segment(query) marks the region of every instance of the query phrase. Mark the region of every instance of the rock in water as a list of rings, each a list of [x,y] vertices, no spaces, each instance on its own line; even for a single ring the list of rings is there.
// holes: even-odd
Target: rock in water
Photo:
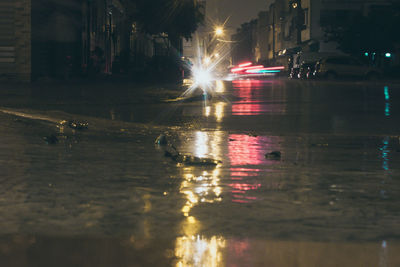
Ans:
[[[273,151],[269,153],[264,154],[266,155],[265,156],[267,159],[280,160],[281,156],[281,152],[279,151]]]

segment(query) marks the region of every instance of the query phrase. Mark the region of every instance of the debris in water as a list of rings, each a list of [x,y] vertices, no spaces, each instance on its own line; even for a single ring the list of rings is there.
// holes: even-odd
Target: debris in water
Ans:
[[[76,121],[70,120],[72,121],[68,121],[67,124],[70,128],[78,130],[83,130],[88,128],[88,123],[86,122],[82,122]]]
[[[222,161],[209,158],[202,158],[189,155],[183,155],[179,153],[173,154],[171,152],[165,151],[165,156],[170,158],[176,162],[179,163],[187,165],[204,166],[215,166],[222,162]]]
[[[51,135],[43,137],[43,140],[48,144],[55,144],[59,142],[59,141],[56,135],[55,134],[51,134]]]
[[[155,141],[155,144],[163,147],[164,151],[164,156],[170,158],[177,163],[188,165],[205,166],[215,166],[223,162],[221,161],[209,158],[203,158],[197,157],[190,155],[186,155],[179,153],[175,146],[169,142],[165,134],[160,134]]]
[[[155,141],[155,144],[160,145],[168,145],[168,141],[166,135],[162,134],[160,134]]]
[[[281,152],[279,151],[273,151],[269,153],[264,154],[266,155],[264,156],[268,159],[279,160],[281,157]]]

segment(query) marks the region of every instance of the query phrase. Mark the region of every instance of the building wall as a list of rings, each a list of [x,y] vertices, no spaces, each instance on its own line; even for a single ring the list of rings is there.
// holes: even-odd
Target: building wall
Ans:
[[[370,6],[375,5],[382,5],[389,4],[392,2],[389,0],[301,0],[302,8],[307,10],[307,27],[302,32],[302,41],[305,42],[311,40],[322,40],[324,34],[320,23],[324,16],[325,12],[332,12],[337,11],[348,12],[350,15],[354,13],[360,13],[365,15],[368,13]]]
[[[210,21],[207,10],[208,8],[206,0],[197,0],[197,4],[202,8],[200,9],[204,17],[203,25],[199,25],[197,31],[193,34],[191,39],[187,40],[183,39],[182,56],[189,60],[193,63],[198,59],[198,52],[201,51],[201,53],[206,53],[207,47],[209,42],[212,25],[210,25]]]
[[[341,52],[337,50],[338,44],[335,42],[324,42],[324,32],[321,23],[328,18],[329,14],[336,16],[337,12],[343,15],[343,19],[350,18],[356,14],[368,14],[371,6],[378,5],[388,5],[394,1],[389,0],[273,0],[266,13],[266,24],[265,31],[258,30],[257,37],[257,45],[255,51],[255,60],[262,59],[264,53],[266,58],[266,62],[270,64],[277,64],[285,61],[285,57],[290,57],[290,55],[300,51],[307,52],[315,51],[324,52]],[[260,43],[266,42],[265,46]],[[261,24],[259,17],[259,28]]]
[[[268,21],[268,12],[266,11],[261,11],[263,12],[259,12],[258,16],[257,25],[257,30],[256,39],[257,39],[255,51],[255,61],[258,62],[264,62],[268,59],[267,55],[268,49],[268,32],[269,28]]]
[[[305,15],[305,28],[301,33],[301,41],[304,42],[310,40],[312,35],[312,31],[311,30],[315,28],[313,27],[311,27],[310,20],[311,22],[310,16],[311,18],[311,13],[316,15],[317,13],[315,9],[313,11],[312,8],[314,5],[312,7],[311,1],[313,0],[302,0],[301,3],[303,10],[305,10],[304,17]]]
[[[82,51],[81,47],[82,27],[82,8],[80,0],[32,0],[31,17],[31,35],[32,41],[31,45],[32,53],[32,79],[34,80],[50,78],[63,79],[67,78],[71,72],[78,73],[81,67],[81,57]]]
[[[31,6],[31,0],[1,0],[0,3],[0,80],[30,81],[31,77]]]

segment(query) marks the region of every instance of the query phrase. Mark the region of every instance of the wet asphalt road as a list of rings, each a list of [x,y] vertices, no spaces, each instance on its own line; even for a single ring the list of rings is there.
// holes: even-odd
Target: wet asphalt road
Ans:
[[[400,84],[338,81],[336,82],[308,82],[271,79],[216,82],[211,100],[200,101],[197,97],[183,101],[168,101],[181,94],[178,87],[151,88],[147,91],[107,85],[94,88],[76,85],[52,86],[4,90],[1,97],[0,191],[0,266],[399,266],[400,232]],[[153,144],[158,134],[164,134],[181,153],[222,160],[218,167],[181,165],[164,156],[163,148]],[[87,121],[90,126],[85,130],[76,130],[58,123],[63,120]],[[56,135],[58,142],[47,145],[42,137]],[[266,158],[264,154],[279,150],[281,158]]]

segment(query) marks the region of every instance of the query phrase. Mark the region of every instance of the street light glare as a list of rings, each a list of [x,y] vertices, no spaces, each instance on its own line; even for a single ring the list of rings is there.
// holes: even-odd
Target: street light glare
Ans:
[[[224,32],[223,27],[218,27],[215,29],[215,33],[218,37],[219,36],[223,35]]]
[[[200,86],[203,90],[211,84],[213,80],[213,78],[210,70],[202,67],[196,67],[192,69],[193,73],[194,83],[198,86]]]

